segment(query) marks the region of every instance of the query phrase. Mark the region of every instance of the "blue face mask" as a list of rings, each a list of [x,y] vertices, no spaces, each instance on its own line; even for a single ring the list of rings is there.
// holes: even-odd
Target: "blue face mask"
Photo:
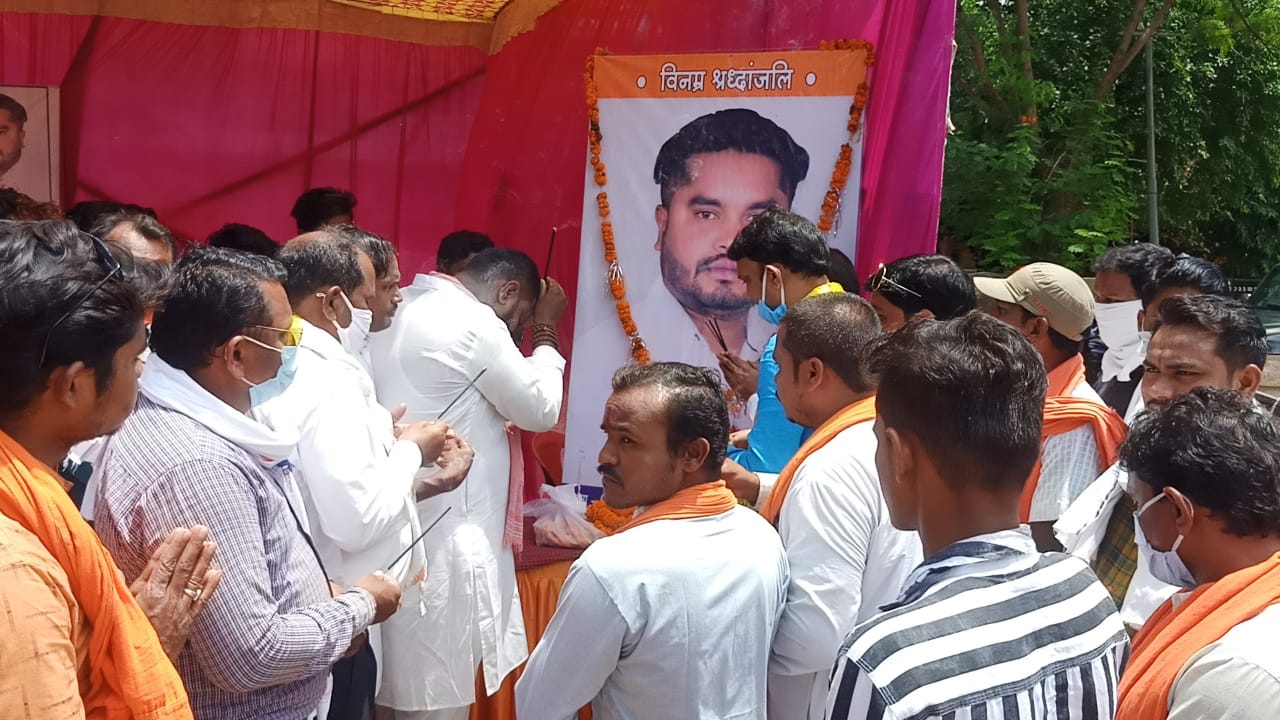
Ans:
[[[768,277],[768,267],[766,267],[762,281],[762,286],[761,297],[757,304],[757,311],[760,317],[770,324],[775,326],[780,324],[781,320],[786,315],[787,307],[785,301],[785,288],[782,287],[780,281],[780,304],[775,308],[769,307],[765,299],[765,289]]]
[[[282,357],[280,369],[274,377],[264,382],[256,384],[244,379],[245,383],[249,385],[250,402],[251,406],[256,408],[281,395],[293,381],[296,370],[296,359],[297,347],[291,347],[275,348],[247,337],[245,338],[263,347],[280,353]]]

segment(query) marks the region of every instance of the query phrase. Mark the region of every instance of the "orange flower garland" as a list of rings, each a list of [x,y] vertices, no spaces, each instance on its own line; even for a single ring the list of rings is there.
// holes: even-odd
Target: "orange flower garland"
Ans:
[[[860,131],[862,118],[868,95],[868,86],[865,78],[856,89],[848,124],[849,140],[841,145],[838,158],[834,168],[829,188],[823,199],[821,213],[817,225],[822,232],[827,233],[832,231],[839,213],[842,199],[852,168],[852,142]],[[839,40],[820,43],[820,50],[864,50],[866,54],[866,65],[870,68],[874,63],[874,47],[871,42],[860,40]]]
[[[635,508],[616,509],[611,507],[602,500],[597,500],[588,504],[585,515],[586,519],[607,536],[616,533],[631,520],[635,512]]]
[[[616,311],[624,331],[631,343],[631,353],[634,360],[642,364],[649,364],[651,360],[649,351],[640,335],[632,314],[630,304],[626,297],[625,281],[618,260],[612,223],[609,219],[610,211],[606,189],[607,175],[602,156],[602,136],[597,92],[594,81],[595,57],[606,53],[603,49],[597,49],[596,53],[588,58],[585,79],[590,124],[589,135],[590,156],[595,182],[600,189],[596,199],[601,225],[601,233],[604,246],[610,292],[615,302]]]
[[[631,343],[631,353],[634,360],[642,364],[651,363],[651,357],[635,323],[627,296],[623,274],[618,259],[606,188],[608,177],[602,155],[602,134],[600,124],[599,101],[594,79],[595,58],[607,53],[602,48],[587,59],[585,81],[589,118],[589,149],[594,181],[600,189],[596,197],[610,293],[615,302],[615,308],[624,331]],[[868,86],[865,78],[856,89],[848,124],[849,140],[841,145],[828,190],[824,197],[817,226],[823,233],[832,232],[839,213],[843,195],[852,169],[852,144],[859,132],[868,94]],[[871,42],[860,40],[839,40],[820,42],[820,50],[865,50],[867,67],[874,65],[874,48]]]

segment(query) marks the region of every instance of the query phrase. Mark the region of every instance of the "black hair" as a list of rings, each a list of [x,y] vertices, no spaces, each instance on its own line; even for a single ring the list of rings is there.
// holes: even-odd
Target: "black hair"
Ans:
[[[870,353],[870,368],[878,377],[877,412],[886,427],[913,434],[919,441],[941,477],[954,488],[976,483],[991,491],[1020,491],[1040,454],[1044,402],[1047,389],[1047,377],[1041,356],[1017,329],[982,313],[973,312],[954,320],[937,321],[915,318],[893,334],[884,335]]]
[[[1167,487],[1175,488],[1197,505],[1208,509],[1215,517],[1220,518],[1227,533],[1239,536],[1272,536],[1280,533],[1280,427],[1272,416],[1258,411],[1250,401],[1235,391],[1215,388],[1197,388],[1160,408],[1149,409],[1138,417],[1119,451],[1122,467],[1158,492]]]
[[[1150,243],[1136,243],[1111,247],[1096,260],[1093,266],[1093,272],[1117,272],[1126,275],[1138,296],[1142,297],[1144,290],[1156,282],[1175,263],[1175,256],[1168,248]]]
[[[0,110],[7,111],[12,122],[16,124],[23,125],[28,121],[28,116],[27,111],[23,105],[11,96],[0,93]]]
[[[950,258],[940,255],[919,254],[898,259],[886,265],[883,271],[885,280],[873,289],[909,317],[928,309],[937,320],[947,320],[962,316],[974,310],[978,304],[974,283],[958,264]]]
[[[154,310],[162,306],[173,288],[173,277],[172,266],[167,263],[136,257],[125,247],[108,244],[108,250],[121,267],[124,278],[133,285],[144,308]]]
[[[172,232],[151,215],[124,210],[100,217],[89,232],[93,235],[106,241],[111,242],[108,237],[113,231],[122,225],[129,224],[136,233],[148,241],[153,242],[164,243],[173,255],[177,256],[177,246],[176,239]]]
[[[829,250],[829,266],[827,275],[830,280],[841,285],[847,293],[856,294],[860,293],[860,285],[857,279],[854,265],[851,259],[843,252],[832,246]]]
[[[307,190],[298,197],[290,213],[295,221],[297,230],[300,234],[317,230],[342,214],[354,217],[354,210],[358,202],[352,193],[332,187],[319,187]]]
[[[449,233],[441,241],[437,252],[436,261],[437,268],[442,272],[456,271],[454,265],[481,252],[495,247],[493,240],[487,235],[479,232],[468,230],[460,230]]]
[[[710,450],[702,468],[705,473],[718,477],[727,455],[727,441],[730,430],[728,409],[717,376],[708,369],[675,362],[657,362],[648,365],[630,364],[619,369],[612,377],[612,390],[617,392],[644,387],[659,387],[664,397],[667,425],[667,440],[669,455],[676,456],[690,443],[700,439],[708,440]]]
[[[355,244],[332,233],[326,232],[321,236],[288,242],[275,256],[286,272],[284,287],[292,305],[299,306],[310,294],[337,285],[349,298],[364,281],[361,270],[359,252]]]
[[[328,232],[350,242],[371,259],[376,279],[380,280],[386,277],[392,262],[397,256],[396,248],[392,243],[373,233],[353,225],[340,225],[323,228]]]
[[[265,325],[270,323],[268,304],[260,286],[262,282],[283,283],[287,274],[280,263],[270,258],[225,249],[193,246],[175,266],[175,286],[164,306],[155,314],[152,325],[151,347],[157,356],[178,370],[189,371],[209,366],[216,349],[251,325]]]
[[[870,346],[881,334],[880,324],[873,308],[862,298],[846,293],[831,293],[808,298],[788,308],[779,329],[779,341],[796,362],[796,373],[799,363],[812,358],[817,358],[834,371],[850,390],[860,393],[872,391],[875,385],[867,370],[867,353]]]
[[[828,245],[820,230],[810,221],[792,212],[774,207],[766,210],[743,228],[727,249],[728,258],[735,261],[746,259],[765,265],[775,265],[808,277],[826,276],[830,266]]]
[[[21,411],[46,389],[52,370],[82,361],[95,374],[96,389],[100,394],[110,387],[115,353],[138,336],[144,308],[133,285],[121,273],[103,282],[109,271],[103,267],[91,240],[65,219],[30,222],[0,221],[0,327],[4,327],[5,352],[0,353],[0,415]]]
[[[156,212],[152,209],[133,204],[126,204],[113,201],[101,200],[83,201],[75,204],[65,213],[66,217],[71,220],[82,230],[91,233],[103,218],[109,215],[120,213],[148,215],[156,219]]]
[[[460,275],[474,279],[486,285],[512,281],[517,281],[521,288],[521,296],[525,299],[536,301],[541,293],[541,279],[539,271],[534,261],[522,251],[504,248],[491,248],[475,255]]]
[[[1144,308],[1149,307],[1159,293],[1172,288],[1193,288],[1203,295],[1230,296],[1230,284],[1222,270],[1215,264],[1203,259],[1183,256],[1176,259],[1154,282],[1139,290]]]
[[[675,192],[690,182],[689,159],[698,154],[733,152],[764,156],[779,166],[780,184],[789,201],[793,201],[798,184],[805,179],[809,168],[809,153],[796,142],[789,133],[772,121],[749,109],[734,108],[722,110],[699,117],[687,124],[663,144],[656,158],[653,175],[655,183],[659,185],[662,206],[668,207]]]
[[[1155,333],[1164,327],[1193,327],[1209,332],[1217,337],[1216,352],[1232,372],[1251,364],[1263,369],[1267,362],[1268,350],[1266,329],[1254,310],[1234,298],[1211,295],[1184,295],[1171,297],[1160,305]]]
[[[236,223],[227,223],[207,237],[207,245],[211,247],[218,247],[273,258],[277,255],[280,248],[264,231],[252,226]]]
[[[1049,326],[1048,335],[1051,345],[1059,354],[1069,357],[1082,352],[1084,348],[1085,340],[1073,340]],[[1021,320],[1023,324],[1035,318],[1042,317],[1028,310],[1020,305],[1016,305],[1021,314]]]

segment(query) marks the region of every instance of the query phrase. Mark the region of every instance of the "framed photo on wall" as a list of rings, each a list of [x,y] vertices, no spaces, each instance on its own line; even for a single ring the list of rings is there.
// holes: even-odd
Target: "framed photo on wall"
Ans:
[[[13,188],[41,202],[58,202],[60,189],[59,118],[59,89],[55,87],[0,86],[0,186]]]

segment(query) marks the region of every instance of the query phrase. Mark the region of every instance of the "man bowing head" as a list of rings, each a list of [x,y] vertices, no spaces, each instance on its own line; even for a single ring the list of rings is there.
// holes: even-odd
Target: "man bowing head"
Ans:
[[[559,607],[517,685],[517,716],[550,720],[567,720],[590,701],[596,717],[648,719],[764,718],[769,650],[785,598],[788,579],[786,559],[776,531],[753,511],[740,507],[719,476],[729,429],[728,411],[716,377],[711,371],[678,363],[627,366],[615,373],[602,424],[607,437],[599,458],[606,502],[615,507],[637,506],[636,517],[617,534],[594,542],[573,566],[560,595]]]

